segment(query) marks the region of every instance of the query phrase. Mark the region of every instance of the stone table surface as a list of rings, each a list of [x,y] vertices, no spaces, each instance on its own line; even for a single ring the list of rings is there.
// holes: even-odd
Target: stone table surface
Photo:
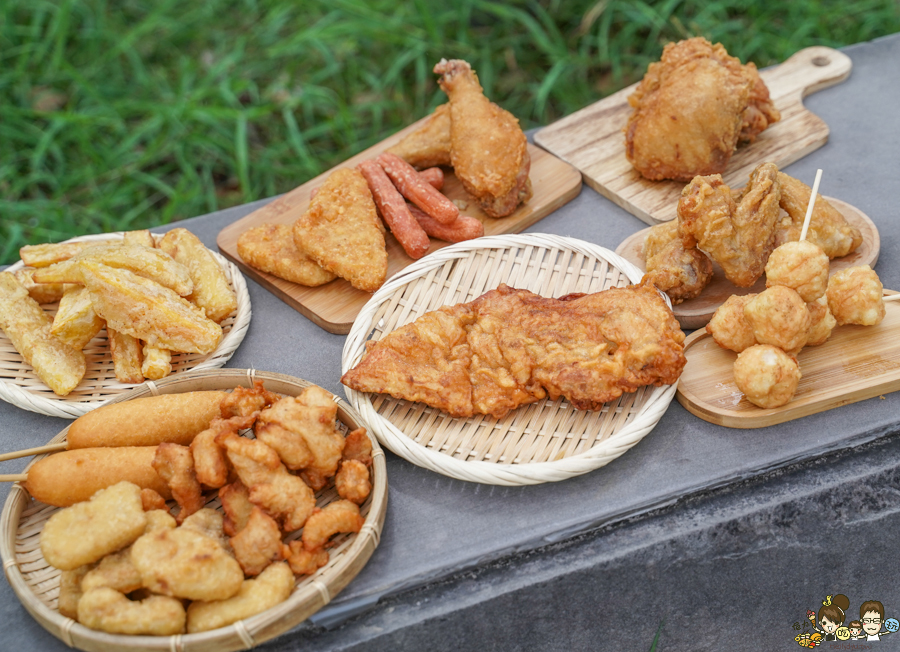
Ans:
[[[900,394],[889,394],[780,425],[747,431],[719,427],[696,418],[674,401],[655,429],[629,452],[600,470],[564,482],[516,488],[465,483],[430,472],[388,453],[389,505],[381,543],[362,572],[327,607],[294,630],[263,645],[265,650],[382,649],[649,649],[657,635],[661,649],[704,649],[725,644],[741,649],[768,649],[793,642],[808,608],[816,611],[827,594],[844,593],[851,598],[850,617],[864,599],[881,599],[890,617],[900,613],[896,550],[891,532],[899,510]],[[805,98],[805,104],[831,127],[829,143],[784,170],[810,183],[818,167],[825,171],[820,191],[856,206],[875,222],[881,235],[881,255],[876,268],[886,288],[900,288],[895,192],[900,187],[897,108],[900,104],[900,34],[844,48],[854,63],[849,80]],[[227,366],[297,375],[338,394],[343,337],[323,331],[248,278],[253,314],[248,335]],[[585,186],[578,197],[528,230],[580,238],[610,248],[646,225]],[[56,650],[66,647],[29,617],[6,582],[0,585],[1,649]],[[0,451],[42,445],[68,424],[64,420],[38,415],[1,403]],[[218,231],[268,200],[180,222],[213,249]],[[21,471],[28,460],[5,462],[2,473]]]

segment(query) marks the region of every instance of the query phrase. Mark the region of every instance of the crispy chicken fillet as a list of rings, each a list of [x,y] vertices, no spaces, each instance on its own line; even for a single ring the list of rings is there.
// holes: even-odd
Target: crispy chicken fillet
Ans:
[[[512,213],[519,204],[530,199],[532,192],[529,176],[530,158],[527,149],[527,140],[515,117],[486,98],[476,75],[467,62],[460,60],[443,60],[434,67],[434,73],[442,75],[439,84],[450,99],[451,133],[451,160],[455,173],[467,191],[475,197],[486,214],[492,217],[503,217]]]
[[[648,234],[643,247],[647,270],[644,278],[666,293],[674,304],[697,297],[709,283],[713,275],[712,263],[707,255],[695,247],[685,248],[678,226],[678,222],[673,220],[653,227]]]
[[[561,299],[550,299],[503,285],[471,302],[436,310],[372,343],[362,361],[343,376],[342,383],[357,391],[387,393],[397,398],[420,401],[460,418],[485,413],[501,419],[512,409],[548,397],[552,400],[564,395],[577,409],[595,409],[626,392],[644,386],[676,383],[685,363],[683,348],[684,335],[667,305],[652,285],[617,288],[589,295],[570,295]]]

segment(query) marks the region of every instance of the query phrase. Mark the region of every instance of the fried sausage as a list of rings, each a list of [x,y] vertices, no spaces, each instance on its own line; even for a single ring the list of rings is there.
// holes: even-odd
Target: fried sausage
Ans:
[[[380,165],[372,160],[365,160],[358,167],[366,180],[382,218],[403,248],[407,255],[414,259],[419,259],[427,253],[430,246],[430,241],[426,233],[411,214],[403,197],[397,190]]]
[[[478,219],[461,214],[452,224],[443,224],[413,205],[408,205],[411,213],[426,233],[431,237],[446,241],[455,243],[480,237],[484,235],[484,226]]]
[[[459,208],[437,190],[412,167],[402,159],[390,153],[386,152],[378,156],[377,160],[402,195],[438,221],[447,224],[454,222],[459,217]]]

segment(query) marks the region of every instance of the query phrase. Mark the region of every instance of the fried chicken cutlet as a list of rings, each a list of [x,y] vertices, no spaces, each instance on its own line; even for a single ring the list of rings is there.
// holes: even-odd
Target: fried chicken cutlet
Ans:
[[[644,284],[584,295],[570,295],[561,299],[545,298],[528,291],[502,285],[471,302],[439,308],[369,344],[364,358],[342,377],[341,383],[357,391],[385,393],[401,399],[423,402],[459,418],[485,413],[500,419],[516,407],[543,399],[564,396],[577,409],[593,409],[641,386],[676,383],[686,361],[683,352],[684,335],[667,304],[652,285]]]

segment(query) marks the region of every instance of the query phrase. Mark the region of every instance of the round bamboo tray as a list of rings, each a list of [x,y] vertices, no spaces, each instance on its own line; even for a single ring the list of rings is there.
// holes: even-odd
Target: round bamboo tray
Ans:
[[[292,628],[329,603],[365,565],[379,543],[387,505],[387,479],[384,453],[373,438],[373,491],[360,509],[365,521],[360,533],[340,536],[331,550],[329,562],[313,575],[299,580],[288,600],[255,616],[209,632],[171,636],[134,636],[109,634],[89,629],[57,612],[59,572],[44,561],[39,544],[39,537],[43,524],[58,508],[35,502],[18,483],[14,484],[0,516],[0,556],[7,579],[26,609],[45,629],[71,647],[92,652],[130,651],[224,652],[251,648]],[[204,390],[223,390],[241,386],[252,387],[253,379],[262,379],[267,390],[293,396],[312,383],[285,375],[251,370],[224,369],[194,372],[147,383],[110,401],[118,402],[146,396]],[[335,395],[340,423],[348,430],[367,425],[356,411]],[[339,498],[332,484],[317,493],[317,506],[321,507]],[[50,442],[65,441],[67,427]],[[216,497],[206,506],[221,509]],[[291,534],[290,539],[296,539],[303,530]]]
[[[0,331],[0,399],[27,410],[55,417],[74,419],[109,402],[115,397],[134,389],[138,385],[121,383],[116,379],[110,354],[106,330],[102,329],[84,348],[87,365],[87,371],[80,384],[66,397],[56,395],[44,384],[2,331]],[[237,311],[222,322],[223,338],[215,350],[208,354],[186,353],[173,353],[171,362],[173,376],[185,372],[222,367],[232,356],[246,335],[251,316],[250,299],[245,280],[236,266],[216,252],[210,251],[224,270],[229,282],[237,295]],[[123,238],[120,232],[74,238],[68,241],[110,241]],[[23,263],[19,261],[6,269],[14,272],[23,267]],[[55,315],[56,303],[43,307]]]
[[[563,480],[597,469],[623,454],[653,429],[675,395],[675,385],[644,388],[605,404],[601,410],[583,411],[572,408],[565,399],[545,400],[518,408],[502,419],[479,415],[466,419],[455,418],[433,408],[383,395],[362,393],[344,388],[349,401],[371,425],[381,444],[413,463],[454,478],[481,483],[515,486]],[[358,316],[344,346],[341,371],[345,372],[355,366],[365,352],[366,344],[442,306],[468,302],[503,283],[553,298],[576,292],[590,293],[639,282],[643,274],[633,265],[607,249],[572,238],[542,234],[521,234],[480,238],[441,249],[409,266],[375,293]]]

